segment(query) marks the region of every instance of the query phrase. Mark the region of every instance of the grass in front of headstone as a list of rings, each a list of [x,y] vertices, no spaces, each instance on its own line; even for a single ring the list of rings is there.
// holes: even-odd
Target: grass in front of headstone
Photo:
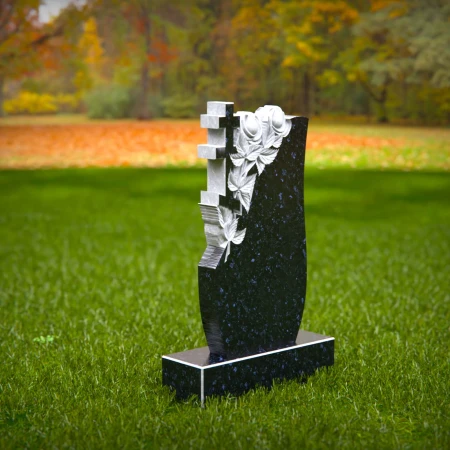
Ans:
[[[198,205],[199,191],[205,188],[205,170],[93,169],[0,173],[0,448],[141,448],[189,448],[448,448],[450,443],[449,424],[450,375],[449,360],[450,176],[442,172],[307,170],[305,199],[308,248],[308,291],[302,328],[336,337],[335,367],[321,371],[305,381],[276,382],[270,391],[260,388],[238,398],[209,399],[203,410],[196,398],[179,403],[161,383],[161,355],[205,345],[198,304],[197,264],[206,245]]]

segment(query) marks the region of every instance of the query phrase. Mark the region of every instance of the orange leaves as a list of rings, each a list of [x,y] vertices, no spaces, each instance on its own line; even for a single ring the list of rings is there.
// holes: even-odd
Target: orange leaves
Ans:
[[[197,164],[197,144],[206,142],[206,131],[199,128],[197,122],[156,121],[148,123],[129,122],[109,123],[97,123],[78,125],[13,126],[0,128],[0,167],[7,168],[73,167],[102,166],[122,166],[127,165],[156,167],[171,164]]]
[[[200,128],[197,121],[161,121],[145,123],[128,121],[87,123],[76,125],[40,125],[0,126],[0,168],[84,167],[95,166],[105,167],[112,166],[140,166],[157,167],[174,164],[189,165],[204,164],[204,160],[197,159],[197,145],[206,142],[206,131]],[[307,164],[320,167],[334,166],[367,167],[393,167],[407,169],[425,167],[450,169],[450,154],[447,134],[442,134],[440,142],[422,141],[408,137],[410,133],[407,129],[397,129],[397,138],[361,135],[363,129],[358,127],[339,132],[320,128],[308,132],[307,149]],[[427,133],[435,137],[437,132],[433,130]],[[387,130],[383,132],[387,136],[392,133]],[[427,135],[422,129],[419,135]]]
[[[166,64],[177,58],[177,52],[175,48],[171,47],[165,42],[158,39],[154,39],[152,43],[152,53],[148,57],[149,61],[158,62],[164,64]]]
[[[408,3],[404,0],[371,0],[371,11],[375,12],[384,9],[388,7],[394,6],[396,10],[397,9],[402,9],[406,7]]]
[[[321,132],[309,132],[308,135],[307,150],[322,150],[320,149],[338,150],[344,148],[350,148],[362,150],[367,149],[379,149],[383,147],[389,147],[394,148],[404,146],[404,140],[400,139],[385,138],[361,136],[355,136],[337,133]]]
[[[43,66],[47,69],[56,71],[61,68],[62,57],[73,49],[63,37],[59,36],[52,39],[47,44],[40,47],[36,49],[40,60]]]

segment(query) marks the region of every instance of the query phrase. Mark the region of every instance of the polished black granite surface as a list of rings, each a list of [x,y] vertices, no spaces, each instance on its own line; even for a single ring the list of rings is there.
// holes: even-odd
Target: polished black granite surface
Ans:
[[[296,117],[292,120],[292,128],[288,136],[284,138],[276,158],[257,178],[249,212],[244,211],[239,221],[239,229],[247,229],[244,241],[239,245],[232,244],[231,252],[226,263],[224,253],[217,268],[198,267],[200,305],[203,324],[211,354],[211,361],[219,361],[268,351],[293,345],[299,329],[305,303],[306,285],[306,243],[303,193],[305,148],[308,118]]]
[[[236,395],[244,393],[257,386],[271,387],[274,380],[301,378],[312,374],[319,368],[334,365],[334,338],[300,330],[293,346],[272,351],[216,363],[210,363],[209,348],[205,347],[165,356],[162,361],[163,383],[175,390],[178,398],[186,398],[196,394],[202,401],[208,396],[221,395],[228,393]]]

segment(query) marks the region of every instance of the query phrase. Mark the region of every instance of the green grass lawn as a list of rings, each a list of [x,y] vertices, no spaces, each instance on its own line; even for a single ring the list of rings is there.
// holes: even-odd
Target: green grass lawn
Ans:
[[[206,245],[198,205],[200,190],[205,188],[206,174],[204,169],[98,169],[0,173],[0,448],[259,448],[450,448],[450,371],[449,364],[450,280],[450,177],[448,173],[328,169],[307,171],[305,193],[308,243],[308,292],[302,328],[336,337],[336,365],[309,378],[307,382],[277,382],[270,391],[260,388],[238,398],[209,399],[202,410],[197,399],[178,403],[168,388],[161,386],[161,355],[205,345],[198,304],[197,264]],[[33,340],[40,336],[54,336],[52,343]]]

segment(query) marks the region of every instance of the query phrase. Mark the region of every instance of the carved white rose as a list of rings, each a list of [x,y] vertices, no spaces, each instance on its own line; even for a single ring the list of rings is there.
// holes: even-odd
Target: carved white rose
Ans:
[[[240,125],[241,134],[251,143],[260,144],[261,142],[263,130],[261,121],[254,113],[248,112],[240,114],[241,118]]]
[[[268,114],[269,122],[275,133],[285,138],[289,133],[291,128],[291,121],[286,120],[285,114],[280,107],[276,106],[266,106],[269,112]]]
[[[238,200],[245,210],[249,212],[252,197],[256,180],[256,174],[248,175],[251,169],[256,166],[259,176],[264,170],[266,165],[270,164],[275,160],[283,139],[289,134],[292,124],[286,117],[282,109],[277,106],[266,105],[255,112],[239,112],[235,115],[240,116],[240,128],[234,130],[233,139],[237,152],[229,155],[233,164],[228,177],[228,189],[233,193],[233,197]],[[225,260],[226,261],[230,252],[230,243],[240,244],[245,237],[246,229],[237,231],[238,223],[238,215],[230,209],[221,206],[218,210],[220,226],[223,230],[220,236],[220,246],[227,249]]]
[[[284,113],[280,107],[271,105],[267,105],[258,109],[255,114],[261,121],[263,125],[262,144],[264,148],[268,148],[272,147],[279,148],[281,145],[283,137],[286,137],[289,133],[292,125],[290,120],[287,120]]]

